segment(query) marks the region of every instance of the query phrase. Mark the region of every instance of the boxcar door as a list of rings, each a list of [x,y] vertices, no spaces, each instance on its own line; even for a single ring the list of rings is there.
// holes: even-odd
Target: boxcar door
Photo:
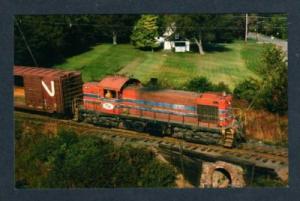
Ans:
[[[44,104],[41,82],[41,78],[36,76],[25,76],[24,79],[25,96],[25,100],[26,106],[30,108],[34,108],[39,110],[43,110],[44,108]]]

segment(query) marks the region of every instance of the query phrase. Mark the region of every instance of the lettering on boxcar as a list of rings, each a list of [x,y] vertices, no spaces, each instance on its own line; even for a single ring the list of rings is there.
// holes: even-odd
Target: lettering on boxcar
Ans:
[[[49,96],[53,97],[55,94],[54,81],[49,82],[51,83],[51,89],[50,91],[47,85],[46,85],[44,81],[42,81],[42,85],[48,94]]]

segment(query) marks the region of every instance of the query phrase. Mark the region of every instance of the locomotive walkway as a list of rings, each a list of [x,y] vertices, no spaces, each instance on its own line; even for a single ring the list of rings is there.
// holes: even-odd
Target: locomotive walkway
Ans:
[[[221,161],[243,166],[262,169],[276,173],[281,180],[287,181],[288,177],[288,154],[287,149],[281,148],[276,148],[268,146],[258,146],[251,144],[244,144],[237,148],[230,149],[219,146],[198,144],[192,143],[177,139],[168,137],[162,137],[150,136],[150,134],[114,128],[109,128],[99,127],[89,124],[76,122],[69,120],[58,119],[39,115],[35,115],[21,112],[15,112],[15,118],[18,120],[33,122],[41,122],[50,123],[58,127],[63,126],[67,128],[75,129],[79,134],[86,135],[96,135],[104,139],[112,140],[116,143],[123,144],[130,144],[134,146],[142,146],[153,147],[163,151],[167,150],[181,153],[188,156],[210,162]]]

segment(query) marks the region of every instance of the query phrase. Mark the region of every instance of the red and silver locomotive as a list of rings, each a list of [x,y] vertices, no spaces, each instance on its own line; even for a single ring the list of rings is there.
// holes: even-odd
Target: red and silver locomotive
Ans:
[[[232,112],[231,108],[232,96],[224,93],[206,92],[208,93],[199,93],[177,90],[162,89],[143,87],[138,80],[122,76],[107,76],[99,82],[88,82],[83,85],[83,103],[79,110],[79,116],[87,122],[108,126],[118,127],[122,127],[142,132],[147,132],[170,136],[200,143],[221,144],[227,147],[232,147],[236,141],[242,138],[239,125]]]

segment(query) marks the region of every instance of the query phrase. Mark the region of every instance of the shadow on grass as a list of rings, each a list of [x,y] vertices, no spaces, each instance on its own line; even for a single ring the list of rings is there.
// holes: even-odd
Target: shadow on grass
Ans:
[[[205,44],[203,47],[205,52],[209,53],[218,52],[222,52],[231,51],[231,48],[225,47],[225,45],[223,44],[213,43],[209,43],[211,44]],[[194,53],[198,53],[199,52],[198,47],[196,44],[191,44],[190,47],[190,51]]]
[[[81,54],[85,53],[92,50],[96,45],[100,45],[100,43],[96,43],[88,46],[83,47],[73,48],[73,50],[71,50],[65,51],[65,55],[64,53],[60,58],[54,60],[54,62],[49,65],[43,65],[46,66],[50,66],[48,67],[52,68],[56,66],[60,65],[66,62],[68,58],[80,55]],[[82,67],[82,68],[83,69],[85,66]]]
[[[213,52],[222,52],[231,51],[231,49],[227,47],[224,46],[224,44],[214,44],[210,43],[212,44],[206,44],[204,47],[205,51],[208,52],[212,53]]]

